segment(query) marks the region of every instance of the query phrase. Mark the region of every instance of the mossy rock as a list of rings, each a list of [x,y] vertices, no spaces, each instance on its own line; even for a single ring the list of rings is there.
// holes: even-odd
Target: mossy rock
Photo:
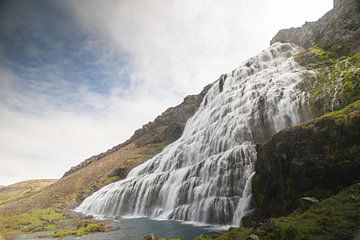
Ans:
[[[309,48],[311,49],[304,50],[295,56],[295,60],[302,66],[310,70],[314,71],[314,75],[303,76],[304,80],[298,85],[298,88],[308,93],[310,106],[316,116],[320,116],[325,113],[340,109],[360,98],[360,54],[356,54],[351,56],[343,56],[339,57],[334,53],[318,48]]]

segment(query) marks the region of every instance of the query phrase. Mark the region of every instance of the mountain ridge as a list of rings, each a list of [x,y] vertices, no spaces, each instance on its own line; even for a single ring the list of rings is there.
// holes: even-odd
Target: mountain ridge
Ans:
[[[319,47],[325,50],[334,52],[340,55],[346,55],[360,52],[360,43],[358,39],[360,39],[360,19],[359,15],[360,11],[360,2],[357,0],[334,0],[334,8],[328,12],[321,18],[314,22],[307,22],[303,25],[301,27],[285,29],[280,30],[273,38],[270,42],[272,44],[276,42],[284,42],[293,43],[304,48]]]

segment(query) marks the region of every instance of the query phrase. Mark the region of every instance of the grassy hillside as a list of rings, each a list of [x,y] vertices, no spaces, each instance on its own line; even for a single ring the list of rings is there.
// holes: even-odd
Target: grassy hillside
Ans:
[[[131,144],[128,145],[104,157],[101,161],[97,161],[85,167],[66,177],[59,180],[44,190],[25,198],[5,204],[0,205],[0,214],[19,214],[34,209],[54,208],[59,209],[72,209],[87,196],[98,189],[112,182],[125,177],[128,171],[134,167],[150,158],[162,150],[162,149],[167,143],[161,144],[150,144],[146,146],[138,148]]]
[[[74,208],[88,196],[100,188],[110,183],[126,177],[127,173],[133,168],[151,158],[158,153],[166,146],[177,139],[181,134],[186,122],[196,111],[206,93],[211,85],[207,85],[200,94],[187,96],[182,103],[177,106],[168,109],[154,120],[135,132],[133,136],[127,141],[105,152],[90,158],[69,170],[62,178],[46,188],[33,194],[24,196],[5,203],[0,205],[0,219],[7,223],[8,228],[0,227],[0,236],[13,236],[11,235],[22,233],[19,229],[29,229],[29,221],[23,221],[24,218],[41,223],[39,228],[30,228],[29,232],[44,230],[49,223],[47,222],[42,222],[44,211],[57,212],[62,214],[60,218],[54,220],[50,223],[64,230],[62,226],[63,216],[69,217],[68,226],[64,228],[69,233],[73,233],[77,232],[76,225],[89,221],[81,216],[72,214],[70,210]]]
[[[4,186],[0,187],[0,205],[6,203],[7,203],[18,200],[25,197],[32,195],[44,189],[54,183],[57,180],[49,179],[41,179],[37,180],[30,180],[17,183],[8,186]]]
[[[55,182],[51,185],[41,191],[14,201],[8,202],[0,205],[0,226],[0,236],[9,237],[15,234],[27,233],[46,230],[50,228],[60,229],[75,232],[77,224],[89,221],[80,216],[72,214],[69,210],[73,209],[82,200],[94,191],[111,182],[124,178],[129,170],[160,152],[167,143],[160,144],[149,144],[143,147],[137,147],[132,143],[104,157],[101,161],[97,161],[77,171],[70,175]],[[46,221],[49,212],[51,217],[55,216],[53,220]],[[67,222],[65,227],[63,222]]]

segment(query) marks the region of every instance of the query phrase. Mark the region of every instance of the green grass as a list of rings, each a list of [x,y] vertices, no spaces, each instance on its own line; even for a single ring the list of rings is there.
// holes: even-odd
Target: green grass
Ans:
[[[360,184],[356,184],[334,196],[324,200],[305,211],[299,209],[288,216],[277,218],[272,220],[273,226],[267,229],[260,227],[255,229],[249,228],[232,229],[219,235],[204,237],[198,237],[197,240],[203,240],[214,239],[219,240],[252,239],[250,235],[256,235],[262,240],[304,240],[308,239],[323,240],[352,240],[357,233],[358,235],[360,228]]]
[[[311,48],[307,51],[309,51],[317,57],[323,61],[330,61],[335,58],[336,58],[336,55],[334,53],[327,51],[322,50],[324,49],[318,48]]]
[[[108,227],[102,224],[96,223],[89,223],[88,224],[84,224],[84,225],[79,227],[75,230],[66,230],[58,231],[53,234],[50,235],[51,237],[58,238],[73,235],[77,236],[81,236],[87,234],[98,232],[104,232],[112,230]]]
[[[23,234],[36,232],[41,231],[53,230],[57,229],[57,225],[54,223],[64,219],[65,219],[64,215],[62,212],[52,209],[38,209],[27,213],[15,215],[0,215],[0,235],[6,237],[18,234]]]
[[[318,116],[328,112],[340,109],[345,106],[359,99],[360,95],[360,54],[356,54],[351,56],[347,56],[337,57],[334,53],[325,51],[318,48],[313,48],[302,51],[294,58],[299,64],[308,69],[315,71],[316,76],[304,76],[304,81],[297,87],[309,93],[309,101],[314,111]]]

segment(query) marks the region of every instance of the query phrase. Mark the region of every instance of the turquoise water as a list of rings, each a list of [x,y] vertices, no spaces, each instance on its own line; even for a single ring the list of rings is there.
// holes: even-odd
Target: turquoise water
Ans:
[[[145,236],[146,236],[152,233],[159,237],[170,238],[179,238],[182,240],[193,240],[196,236],[205,235],[209,235],[213,234],[218,231],[214,229],[209,229],[209,227],[200,227],[179,222],[175,221],[165,220],[167,221],[160,221],[152,220],[148,218],[134,218],[132,219],[120,219],[112,223],[113,227],[113,231],[105,233],[96,233],[87,235],[80,237],[70,236],[62,239],[71,240],[75,239],[90,240],[143,240]],[[42,235],[31,235],[24,235],[15,239],[21,240],[38,239],[46,240],[50,239],[54,240],[54,238],[49,238],[39,237]]]
[[[99,233],[82,237],[81,239],[86,239],[90,240],[99,239],[130,240],[141,240],[145,238],[143,237],[152,233],[157,236],[169,238],[179,238],[183,240],[190,240],[202,234],[207,235],[215,233],[203,227],[198,227],[191,225],[185,224],[175,221],[159,221],[153,220],[146,218],[137,218],[135,219],[123,219],[119,220],[119,227],[121,228],[111,232],[105,233]]]

